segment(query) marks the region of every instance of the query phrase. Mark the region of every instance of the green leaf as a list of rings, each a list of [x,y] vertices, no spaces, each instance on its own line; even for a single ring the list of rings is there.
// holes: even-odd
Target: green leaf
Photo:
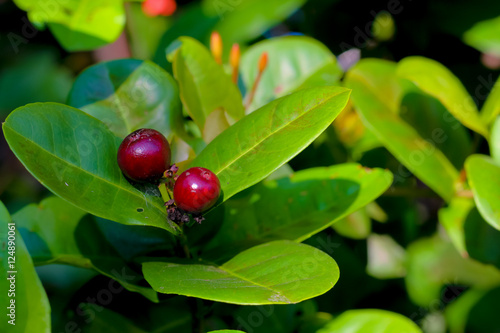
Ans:
[[[500,230],[500,202],[498,199],[500,196],[500,166],[495,163],[492,159],[484,155],[472,155],[467,160],[465,164],[465,168],[469,182],[474,195],[474,200],[479,211],[485,220],[493,227]]]
[[[117,313],[105,308],[101,308],[99,312],[94,315],[93,320],[87,320],[91,323],[89,325],[84,327],[83,332],[88,333],[96,332],[119,333],[145,333],[147,332],[135,326],[130,320],[125,317],[118,314]]]
[[[310,246],[289,241],[275,241],[254,247],[239,254],[221,266],[196,264],[181,264],[157,262],[143,263],[143,271],[147,281],[159,292],[169,294],[177,294],[228,303],[247,305],[256,304],[285,304],[296,303],[323,294],[334,286],[339,277],[338,266],[331,257],[317,249]]]
[[[306,0],[243,0],[228,2],[224,2],[216,0],[205,0],[203,6],[206,11],[218,16],[220,19],[213,29],[220,33],[223,40],[228,46],[234,43],[241,43],[249,41],[258,37],[266,31],[281,22],[304,4]]]
[[[470,312],[473,307],[484,297],[487,292],[486,290],[476,289],[470,289],[461,294],[459,297],[450,304],[446,306],[444,314],[445,314],[446,322],[449,328],[450,333],[464,333],[465,331],[466,323]]]
[[[492,53],[496,55],[500,55],[500,16],[492,19],[482,21],[475,24],[468,30],[464,33],[463,38],[464,42],[469,45],[477,49],[483,53]]]
[[[361,309],[357,310],[351,310],[344,312],[339,316],[334,319],[324,327],[317,332],[319,333],[422,333],[421,329],[410,319],[400,314],[384,310],[376,309]]]
[[[500,248],[498,245],[500,242],[500,231],[486,223],[479,213],[476,207],[473,208],[469,214],[464,224],[465,234],[465,244],[470,257],[481,262],[494,265],[500,269]]]
[[[56,263],[67,264],[85,268],[93,268],[99,273],[114,279],[121,283],[127,290],[140,293],[152,301],[158,302],[157,294],[150,288],[139,285],[143,277],[134,272],[117,251],[103,231],[103,225],[112,225],[113,235],[121,241],[116,243],[117,247],[126,240],[127,235],[114,223],[110,221],[103,221],[100,226],[91,216],[83,217],[86,213],[62,199],[55,197],[50,197],[42,201],[39,205],[33,204],[26,206],[13,215],[19,230],[26,242],[30,254],[36,265],[40,265]],[[143,247],[143,243],[152,239],[145,239],[144,227],[134,227],[136,240],[133,247],[138,248]],[[159,233],[156,227],[153,232]]]
[[[190,4],[186,4],[179,8],[178,18],[167,30],[160,39],[159,44],[154,56],[153,61],[158,64],[163,68],[169,68],[170,64],[167,60],[166,56],[172,43],[181,36],[187,36],[192,37],[198,40],[205,40],[209,35],[213,27],[217,22],[219,18],[208,15],[199,2],[191,2]]]
[[[437,235],[429,238],[422,238],[410,245],[407,249],[407,274],[405,278],[406,287],[408,294],[413,302],[421,306],[427,306],[441,295],[442,287],[446,284],[462,285],[480,288],[490,288],[500,284],[500,271],[489,265],[483,264],[477,261],[461,257],[452,244],[441,239]]]
[[[103,46],[116,40],[121,33],[125,25],[125,14],[123,0],[108,0],[102,1],[98,0],[76,1],[53,2],[49,3],[43,0],[15,0],[16,5],[20,8],[28,12],[28,16],[31,22],[39,28],[47,24],[56,38],[67,51],[79,51],[92,50]]]
[[[400,114],[401,118],[415,129],[421,137],[430,141],[443,153],[458,170],[462,169],[465,160],[472,150],[470,136],[467,129],[447,111],[441,103],[435,98],[420,92],[410,92],[404,96],[401,103]],[[462,148],[456,149],[457,146]]]
[[[152,128],[158,130],[170,140],[176,130],[184,126],[181,106],[177,84],[171,75],[152,62],[132,59],[121,59],[97,64],[90,67],[81,73],[76,80],[71,91],[68,102],[71,106],[78,108],[105,123],[114,134],[122,138],[140,128]]]
[[[500,116],[498,116],[496,120],[494,122],[491,131],[490,146],[491,156],[499,166],[500,164]],[[499,108],[500,110],[500,106],[499,104]]]
[[[60,198],[52,196],[45,199],[39,204],[30,204],[17,211],[13,216],[22,235],[28,245],[28,249],[33,260],[36,265],[54,263],[66,263],[86,268],[91,266],[90,260],[82,256],[78,248],[74,239],[75,235],[75,230],[79,221],[88,213]]]
[[[369,128],[392,154],[407,168],[437,193],[446,200],[450,200],[455,193],[454,184],[455,180],[458,176],[458,172],[445,155],[430,142],[421,137],[418,132],[396,114],[401,96],[406,89],[402,86],[394,75],[395,65],[381,60],[370,59],[362,60],[346,74],[346,85],[353,89],[352,98],[354,105],[359,112],[365,126]],[[374,77],[384,77],[385,85],[377,85],[379,78]],[[390,87],[387,95],[382,89]]]
[[[285,239],[301,242],[373,201],[389,187],[392,181],[392,174],[386,170],[364,168],[357,164],[341,164],[327,168],[313,168],[301,171],[282,179],[263,182],[246,192],[246,196],[240,195],[229,200],[225,204],[206,216],[209,223],[215,223],[223,216],[223,223],[218,233],[211,240],[205,248],[203,257],[216,258],[226,257],[245,249],[250,246],[272,240]]]
[[[179,228],[172,222],[168,221],[162,198],[152,195],[157,192],[147,192],[136,189],[128,182],[121,172],[116,161],[117,149],[122,140],[112,134],[103,123],[79,110],[56,103],[35,103],[16,109],[7,119],[3,126],[4,135],[11,149],[24,165],[40,182],[54,193],[80,208],[95,215],[124,224],[156,226],[177,234]]]
[[[243,117],[244,113],[242,98],[237,86],[232,82],[230,77],[225,73],[223,67],[216,62],[206,47],[194,39],[189,37],[182,37],[178,40],[183,44],[173,52],[176,52],[172,56],[173,73],[179,84],[180,90],[180,96],[186,110],[202,131],[205,127],[206,120],[213,111],[218,110],[223,110],[231,120],[231,123]]]
[[[322,88],[306,89],[274,101],[245,117],[226,130],[211,142],[194,160],[190,166],[201,166],[211,170],[220,178],[223,194],[220,201],[224,201],[239,192],[265,178],[304,149],[318,136],[326,129],[346,105],[350,93],[348,89],[336,87],[320,87]]]
[[[438,211],[438,215],[439,221],[446,231],[451,241],[462,257],[468,257],[467,248],[466,250],[464,227],[467,216],[474,206],[474,201],[470,198],[455,197],[451,201],[448,207],[442,208]]]
[[[487,138],[489,137],[488,131],[479,116],[477,108],[473,100],[458,78],[449,70],[437,61],[423,57],[413,56],[401,60],[398,65],[397,73],[400,77],[405,78],[413,82],[423,91],[439,100],[455,118],[467,127],[477,132]]]
[[[17,56],[15,62],[7,67],[2,69],[0,76],[0,119],[4,120],[7,115],[13,110],[28,103],[39,102],[65,102],[72,83],[72,78],[70,70],[63,66],[59,65],[56,52],[46,49],[37,52],[29,53]]]
[[[0,324],[0,330],[3,332],[34,332],[47,333],[51,332],[51,319],[50,314],[51,310],[48,298],[35,270],[33,263],[20,234],[16,230],[16,221],[12,220],[5,206],[0,201],[0,237],[2,244],[2,248],[0,252],[0,262],[1,266],[0,279],[0,286],[3,293],[2,298],[2,306],[4,314]],[[7,308],[10,307],[15,308],[13,317],[8,316],[13,311]],[[8,253],[13,250],[15,253]]]
[[[216,332],[221,333],[245,333],[245,332],[237,330],[218,330],[214,331],[211,331],[207,333],[218,333]]]
[[[243,54],[241,61],[241,71],[242,79],[247,90],[250,91],[256,79],[258,72],[258,63],[261,56],[264,52],[268,52],[268,64],[262,76],[249,110],[254,110],[266,104],[275,99],[286,95],[300,87],[312,76],[326,75],[330,74],[335,76],[330,85],[337,84],[342,73],[336,62],[336,58],[326,46],[313,38],[302,36],[287,36],[268,39],[253,45]],[[311,81],[308,86],[313,86]],[[322,70],[321,74],[317,73]]]
[[[488,96],[481,110],[480,117],[483,122],[488,125],[495,120],[500,113],[500,76],[495,83]],[[491,139],[492,145],[494,139]]]

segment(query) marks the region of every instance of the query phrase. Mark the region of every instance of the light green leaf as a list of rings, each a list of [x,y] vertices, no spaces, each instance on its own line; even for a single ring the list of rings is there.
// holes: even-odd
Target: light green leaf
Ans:
[[[370,59],[361,61],[346,74],[346,85],[353,89],[352,98],[354,105],[359,112],[365,126],[369,128],[392,154],[407,168],[437,193],[446,200],[450,200],[455,193],[454,184],[455,180],[458,176],[458,172],[451,163],[440,150],[436,148],[434,144],[422,138],[414,128],[400,118],[397,111],[402,92],[407,89],[399,85],[397,80],[394,76],[390,79],[386,79],[385,87],[388,85],[393,88],[389,90],[389,96],[386,95],[381,86],[376,85],[377,80],[371,79],[384,73],[384,78],[390,77],[396,67],[385,61]]]
[[[36,26],[40,28],[47,24],[56,38],[67,51],[79,51],[92,50],[103,46],[116,40],[119,36],[124,28],[126,19],[123,2],[122,0],[90,0],[82,1],[74,0],[59,2],[57,1],[48,3],[43,0],[15,0],[16,5],[20,8],[28,12],[28,16],[31,22]]]
[[[469,45],[477,49],[483,53],[492,53],[500,56],[500,17],[495,18],[479,22],[475,24],[468,30],[464,33],[463,38],[464,42]]]
[[[346,105],[350,93],[348,89],[336,87],[320,87],[322,88],[306,89],[274,101],[245,117],[226,130],[211,142],[194,160],[190,166],[200,166],[210,169],[219,177],[223,193],[220,201],[224,201],[239,192],[265,178],[304,149],[318,136],[326,129]]]
[[[169,294],[176,294],[206,299],[221,302],[246,305],[257,304],[285,304],[296,303],[323,294],[334,286],[339,277],[338,266],[332,258],[314,247],[289,241],[275,241],[254,247],[239,254],[221,266],[197,264],[181,264],[157,262],[143,263],[143,270],[146,280],[159,292]]]
[[[489,137],[488,130],[481,120],[479,116],[477,108],[473,100],[458,78],[449,70],[437,61],[422,57],[414,56],[405,58],[399,62],[397,70],[398,75],[413,82],[423,91],[439,100],[455,118],[467,127],[477,132],[487,138]]]
[[[5,206],[0,201],[0,235],[2,244],[2,248],[0,252],[0,262],[1,266],[0,279],[0,285],[2,292],[2,306],[4,314],[0,324],[0,331],[5,332],[34,332],[47,333],[51,332],[51,319],[50,314],[51,310],[48,298],[35,270],[33,263],[20,234],[16,230],[16,221],[12,220]],[[7,307],[15,308],[13,311]],[[8,316],[13,312],[13,317]],[[8,253],[11,251],[15,253]]]
[[[465,164],[465,171],[466,169],[468,179],[474,195],[474,200],[479,211],[485,220],[493,227],[500,230],[500,166],[495,163],[490,157],[483,155],[472,155],[467,160]]]
[[[500,77],[499,77],[492,88],[481,110],[480,116],[482,121],[487,125],[494,121],[500,113]],[[492,137],[491,141],[495,140]]]
[[[474,206],[474,202],[471,198],[455,197],[451,201],[448,207],[442,208],[438,211],[438,217],[441,224],[445,229],[453,244],[462,257],[468,257],[467,248],[466,250],[465,241],[464,227],[467,216]]]
[[[35,103],[16,109],[7,119],[3,126],[4,135],[11,149],[24,165],[40,182],[54,193],[80,208],[95,215],[124,224],[156,226],[177,234],[178,228],[173,222],[168,221],[162,198],[152,195],[157,192],[147,192],[136,189],[127,181],[121,172],[116,161],[117,149],[122,140],[112,134],[103,123],[79,110],[56,103]]]
[[[181,99],[188,113],[202,131],[205,127],[206,120],[213,111],[218,110],[223,110],[231,120],[231,123],[242,118],[244,114],[242,98],[237,86],[232,82],[230,77],[225,73],[222,66],[216,63],[214,59],[206,47],[194,39],[189,37],[182,37],[178,40],[183,44],[171,54],[174,75],[179,84]]]
[[[313,38],[302,36],[287,36],[268,39],[253,45],[242,56],[240,68],[243,82],[248,92],[252,88],[258,73],[258,63],[261,56],[264,52],[268,52],[268,63],[255,94],[253,101],[248,111],[254,110],[266,104],[275,99],[286,95],[300,87],[312,76],[321,76],[330,74],[336,77],[330,82],[330,85],[337,84],[342,73],[336,62],[336,58],[326,46]],[[309,87],[315,86],[310,80]]]
[[[496,120],[494,122],[491,131],[490,146],[491,156],[499,166],[500,164],[500,116],[498,116]],[[499,106],[499,111],[500,109],[500,104]]]
[[[477,261],[461,257],[452,244],[441,239],[437,235],[429,238],[423,238],[411,244],[407,249],[407,274],[405,278],[406,288],[411,299],[415,303],[421,306],[427,306],[440,297],[442,288],[444,284],[462,285],[480,288],[490,288],[500,284],[500,271],[491,265],[483,264]]]
[[[224,42],[228,45],[235,43],[244,43],[262,35],[266,31],[281,22],[304,4],[306,0],[243,0],[228,2],[213,0],[205,0],[203,6],[206,11],[218,16],[219,20],[213,29],[220,33]]]
[[[421,329],[410,319],[400,314],[388,311],[376,309],[361,309],[359,310],[350,310],[343,313],[334,319],[324,327],[317,332],[319,333],[422,333]]]
[[[237,330],[217,330],[215,331],[211,331],[207,333],[245,333],[245,332]]]
[[[185,133],[178,130],[184,128],[181,104],[177,84],[171,75],[152,62],[132,59],[120,59],[94,65],[82,72],[75,81],[68,100],[68,104],[83,111],[105,123],[114,134],[122,138],[140,128],[152,128],[162,133],[171,141],[174,132]]]

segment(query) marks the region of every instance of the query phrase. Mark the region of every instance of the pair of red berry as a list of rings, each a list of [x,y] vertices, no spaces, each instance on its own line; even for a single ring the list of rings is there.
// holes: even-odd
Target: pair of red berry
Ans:
[[[169,144],[166,138],[158,131],[151,129],[139,129],[126,137],[120,145],[117,158],[119,167],[127,178],[139,182],[158,182],[170,167],[171,157],[171,152]],[[173,194],[175,203],[177,207],[188,213],[195,214],[200,214],[206,211],[216,203],[220,195],[221,188],[219,180],[213,172],[207,169],[199,167],[193,167],[183,172],[177,179],[173,188]]]

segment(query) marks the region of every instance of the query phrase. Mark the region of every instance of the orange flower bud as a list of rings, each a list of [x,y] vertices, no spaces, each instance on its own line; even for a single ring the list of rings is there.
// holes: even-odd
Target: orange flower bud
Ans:
[[[221,64],[222,62],[222,52],[223,48],[222,41],[220,34],[216,31],[215,31],[211,33],[210,46],[211,52],[215,59],[217,63]]]
[[[259,59],[258,66],[258,70],[261,74],[264,71],[267,66],[268,62],[268,54],[267,52],[263,52],[260,57]]]
[[[240,49],[239,44],[235,43],[232,47],[231,49],[230,56],[230,64],[232,68],[236,68],[239,66],[240,56]]]

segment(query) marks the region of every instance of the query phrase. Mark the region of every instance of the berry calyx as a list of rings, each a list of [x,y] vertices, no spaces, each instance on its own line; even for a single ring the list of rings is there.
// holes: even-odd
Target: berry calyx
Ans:
[[[178,207],[188,213],[195,214],[199,214],[208,210],[216,203],[220,195],[221,189],[220,182],[216,175],[211,171],[205,168],[199,167],[193,167],[183,172],[178,178],[175,183],[173,193],[175,202]]]
[[[125,176],[130,179],[139,182],[153,182],[159,180],[170,165],[171,153],[169,144],[166,138],[159,132],[153,129],[139,129],[128,135],[119,146],[117,158],[118,164]]]

